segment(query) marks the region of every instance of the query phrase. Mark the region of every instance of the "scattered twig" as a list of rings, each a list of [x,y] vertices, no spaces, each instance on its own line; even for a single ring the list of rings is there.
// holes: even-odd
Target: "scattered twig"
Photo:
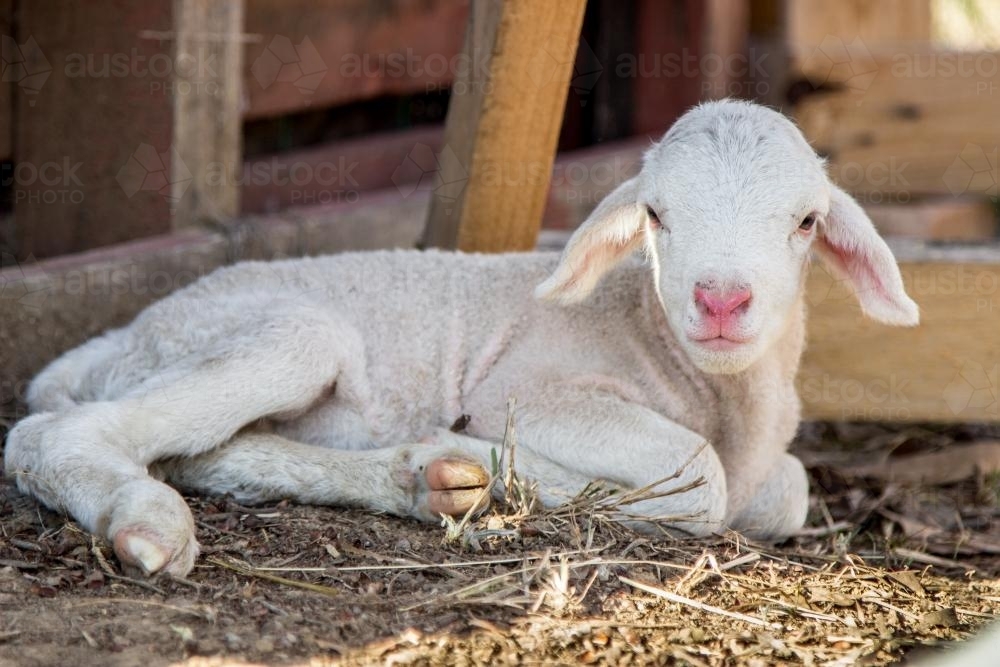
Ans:
[[[653,595],[706,612],[719,615],[749,623],[753,625],[778,629],[782,628],[781,624],[767,622],[762,619],[737,612],[733,612],[676,594],[666,590],[625,577],[619,575],[619,580],[628,585]]]
[[[331,587],[313,583],[294,580],[260,571],[255,568],[228,563],[218,558],[211,557],[206,560],[213,564],[230,570],[240,574],[306,590],[332,597],[339,595],[339,591]]]

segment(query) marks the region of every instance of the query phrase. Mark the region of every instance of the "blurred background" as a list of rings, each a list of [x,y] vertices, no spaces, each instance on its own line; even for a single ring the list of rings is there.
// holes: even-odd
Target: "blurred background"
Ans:
[[[0,154],[3,160],[1,250],[19,261],[55,256],[166,233],[198,221],[172,219],[185,212],[170,211],[188,192],[161,193],[158,181],[120,171],[148,145],[145,171],[170,170],[169,146],[178,144],[179,122],[175,99],[236,95],[232,118],[199,120],[228,126],[206,133],[236,132],[241,163],[220,167],[237,201],[215,211],[188,205],[187,211],[222,222],[234,216],[274,213],[298,206],[355,204],[377,190],[407,194],[424,172],[406,158],[420,145],[439,152],[452,85],[460,75],[468,0],[250,0],[215,5],[241,5],[239,70],[232,69],[209,24],[189,26],[195,45],[179,59],[173,2],[6,2],[0,3],[4,71],[0,94]],[[946,210],[924,211],[906,224],[897,208],[876,211],[895,233],[960,237],[993,235],[987,207],[954,200],[963,182],[945,183],[945,172],[966,145],[997,138],[1000,76],[992,50],[1000,49],[1000,4],[991,0],[892,0],[831,3],[809,0],[593,0],[588,3],[558,145],[563,154],[590,148],[589,160],[619,152],[624,162],[698,100],[730,96],[769,102],[797,118],[814,144],[831,157],[834,175],[873,205],[948,204]],[[548,225],[571,226],[609,183],[589,183],[597,192],[566,182],[575,192],[556,192],[545,217]],[[596,180],[581,166],[575,180]],[[191,179],[210,179],[212,174],[191,173]],[[950,77],[948,67],[970,67]]]
[[[54,0],[0,0],[3,71],[0,84],[0,350],[0,406],[17,415],[27,379],[47,361],[93,334],[128,321],[141,307],[225,263],[360,249],[421,246],[431,198],[457,200],[466,179],[447,181],[442,168],[453,156],[443,129],[451,100],[493,92],[474,89],[490,79],[462,49],[470,10],[469,0],[183,0],[58,2]],[[606,193],[637,170],[643,149],[688,108],[702,100],[736,97],[772,105],[792,117],[829,164],[831,176],[861,202],[884,234],[934,243],[960,242],[984,247],[997,236],[998,147],[1000,136],[1000,2],[992,0],[590,0],[574,45],[540,42],[526,73],[541,96],[561,58],[572,58],[572,73],[542,219],[543,235],[574,228]],[[538,176],[506,172],[513,165],[497,165],[493,177],[515,185]],[[954,362],[934,389],[938,397],[961,362]],[[941,410],[920,414],[932,418],[976,417]],[[978,306],[993,308],[994,288]],[[503,113],[523,114],[515,103]]]

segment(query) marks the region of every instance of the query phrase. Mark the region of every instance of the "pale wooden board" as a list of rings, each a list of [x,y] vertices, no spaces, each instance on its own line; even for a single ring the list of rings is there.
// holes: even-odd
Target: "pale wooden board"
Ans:
[[[997,238],[998,224],[995,210],[987,198],[957,198],[949,196],[941,196],[918,202],[903,204],[867,204],[863,207],[882,235],[924,239],[976,241]]]
[[[820,45],[831,36],[849,40],[858,37],[867,44],[886,43],[928,42],[931,37],[931,1],[926,0],[784,0],[783,5],[787,43],[794,49],[810,50]]]
[[[922,324],[912,329],[882,326],[863,317],[847,285],[834,280],[820,265],[815,266],[808,285],[810,307],[807,348],[798,377],[806,419],[885,421],[939,421],[943,422],[1000,421],[1000,246],[983,246],[965,249],[950,248],[904,252],[897,249],[898,256],[917,255],[926,258],[901,261],[901,268],[908,291],[921,307]]]
[[[764,102],[779,107],[786,105],[811,85],[825,86],[866,72],[866,63],[855,56],[860,52],[905,48],[929,48],[932,32],[931,0],[751,0],[752,59],[764,70],[763,76],[754,67],[753,92]],[[839,62],[831,64],[830,56]],[[845,52],[852,57],[843,59]]]
[[[445,144],[437,159],[441,185],[436,189],[428,216],[425,244],[471,251],[527,250],[534,247],[540,225],[586,1],[580,0],[555,3],[527,0],[485,0],[471,5],[464,54],[478,66],[467,68],[453,91],[446,124]]]
[[[900,51],[872,55],[875,78],[861,89],[831,82],[837,90],[806,96],[794,109],[794,117],[814,147],[830,156],[830,174],[846,188],[856,193],[880,193],[885,201],[904,201],[915,195],[927,194],[996,196],[998,168],[996,153],[1000,140],[1000,53],[961,53]],[[954,166],[960,157],[983,173],[966,182],[962,165]]]

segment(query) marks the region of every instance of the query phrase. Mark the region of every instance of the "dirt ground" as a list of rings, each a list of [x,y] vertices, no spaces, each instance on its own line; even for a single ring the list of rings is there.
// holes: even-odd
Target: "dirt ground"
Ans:
[[[814,665],[887,664],[968,636],[1000,611],[1000,486],[996,473],[985,473],[996,434],[970,427],[948,430],[846,425],[809,425],[795,447],[809,466],[814,490],[808,530],[782,545],[751,545],[735,535],[687,542],[632,533],[612,523],[599,502],[582,501],[559,511],[526,513],[499,506],[470,524],[451,530],[361,511],[299,506],[243,507],[226,498],[191,498],[203,553],[189,580],[135,579],[121,570],[108,545],[18,494],[8,482],[0,482],[0,665],[115,665],[356,664],[571,664]],[[900,472],[929,468],[939,485],[914,486],[898,481]],[[948,466],[933,457],[947,451]]]

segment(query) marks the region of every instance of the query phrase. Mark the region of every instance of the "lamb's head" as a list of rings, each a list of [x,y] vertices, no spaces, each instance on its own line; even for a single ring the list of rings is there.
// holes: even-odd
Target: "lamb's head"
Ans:
[[[892,325],[917,325],[918,306],[906,295],[896,261],[865,213],[851,197],[827,180],[824,165],[792,123],[777,112],[749,103],[726,101],[702,105],[686,114],[647,152],[641,172],[611,193],[573,235],[554,274],[537,289],[537,296],[571,303],[586,298],[606,272],[632,252],[644,252],[650,262],[658,292],[673,333],[694,363],[709,373],[737,373],[749,367],[780,339],[801,304],[811,250],[821,257],[833,273],[850,281],[867,316]]]

